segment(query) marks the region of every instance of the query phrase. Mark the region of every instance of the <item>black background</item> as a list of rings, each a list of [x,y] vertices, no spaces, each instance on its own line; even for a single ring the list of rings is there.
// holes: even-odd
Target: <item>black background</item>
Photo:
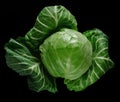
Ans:
[[[57,99],[56,101],[60,100],[69,99],[73,99],[76,101],[81,101],[81,99],[88,99],[92,98],[93,101],[97,99],[94,98],[98,97],[97,100],[104,99],[111,99],[116,100],[118,95],[119,95],[120,88],[119,83],[120,79],[118,62],[117,62],[120,58],[119,49],[118,51],[119,41],[119,37],[117,26],[115,23],[117,23],[118,10],[117,7],[116,2],[107,2],[99,1],[97,0],[93,2],[88,0],[89,1],[83,1],[85,2],[74,0],[33,0],[25,2],[25,0],[21,1],[21,0],[12,1],[14,0],[7,1],[5,0],[3,1],[1,0],[0,7],[0,62],[0,102],[3,97],[4,101],[6,99],[13,99],[17,98],[17,100],[22,99],[22,100],[27,99],[38,99],[39,101],[48,99],[49,101],[50,97],[53,101],[56,97]],[[109,39],[109,53],[111,58],[115,63],[115,64],[114,68],[110,70],[104,75],[97,82],[90,86],[88,88],[81,92],[76,92],[67,90],[66,86],[63,84],[63,80],[59,79],[57,81],[58,92],[54,94],[47,91],[45,91],[37,93],[32,91],[28,89],[26,78],[26,77],[19,76],[18,74],[7,67],[4,56],[5,56],[4,44],[11,38],[16,38],[19,36],[24,36],[29,29],[34,25],[36,17],[43,7],[48,6],[50,5],[62,5],[66,7],[76,18],[78,23],[78,28],[80,32],[82,32],[89,29],[98,28],[108,35]]]

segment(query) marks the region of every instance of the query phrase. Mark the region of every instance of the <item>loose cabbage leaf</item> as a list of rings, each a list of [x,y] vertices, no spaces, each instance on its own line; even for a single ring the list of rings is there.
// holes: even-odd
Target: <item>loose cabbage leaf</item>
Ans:
[[[31,46],[36,49],[36,47],[37,49],[40,45],[44,40],[44,39],[57,31],[58,31],[62,28],[68,28],[72,29],[77,30],[77,22],[75,18],[70,12],[70,11],[65,8],[64,6],[59,5],[57,6],[50,6],[43,8],[39,14],[38,14],[35,24],[31,30],[27,33],[25,37],[26,39],[27,40],[28,40]]]
[[[18,73],[20,74],[18,75],[27,76],[28,78],[28,84],[31,90],[37,91],[38,92],[43,90],[47,90],[51,92],[55,92],[57,91],[55,82],[55,78],[51,77],[43,68],[44,67],[39,59],[33,56],[29,50],[23,43],[25,41],[18,39],[19,40],[10,39],[10,41],[5,45],[6,55],[6,62],[8,66],[9,67]]]
[[[110,59],[108,49],[108,39],[107,35],[104,34],[101,30],[97,29],[92,29],[94,30],[87,30],[87,31],[83,33],[91,42],[93,49],[93,59],[92,64],[88,71],[82,76],[74,80],[71,80],[65,79],[64,82],[67,86],[68,89],[71,90],[80,91],[84,89],[90,85],[94,83],[110,69],[112,68],[114,64],[112,60]]]

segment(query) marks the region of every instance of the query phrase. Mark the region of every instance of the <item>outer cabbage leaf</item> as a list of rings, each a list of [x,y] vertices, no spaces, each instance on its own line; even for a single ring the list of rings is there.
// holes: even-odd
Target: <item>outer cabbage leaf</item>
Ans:
[[[90,85],[94,83],[110,69],[112,68],[114,64],[112,60],[110,59],[108,51],[108,39],[107,35],[104,34],[101,30],[97,29],[92,29],[94,30],[89,30],[83,33],[89,40],[90,41],[91,41],[93,49],[93,59],[92,64],[87,72],[82,76],[74,80],[71,80],[65,79],[64,82],[67,86],[68,89],[71,90],[80,91],[86,88]]]
[[[27,33],[25,37],[28,41],[31,46],[35,48],[38,48],[40,44],[44,41],[45,38],[49,36],[55,32],[60,30],[62,28],[68,28],[72,29],[77,30],[77,23],[75,18],[64,6],[58,5],[56,6],[50,6],[43,8],[39,14],[38,14],[35,24],[31,30]]]
[[[51,75],[55,77],[59,77],[68,79],[72,80],[77,78],[83,75],[88,69],[91,65],[92,61],[92,46],[90,42],[86,37],[87,36],[82,35],[80,32],[73,30],[65,28],[63,29],[60,30],[60,31],[53,34],[49,37],[46,39],[40,47],[41,54],[41,58],[43,62],[43,63],[46,67],[46,68]]]
[[[43,90],[47,90],[51,92],[55,92],[57,91],[56,87],[55,78],[51,77],[46,71],[45,72],[43,66],[40,60],[32,55],[28,48],[22,43],[25,41],[18,39],[17,41],[13,39],[9,39],[11,40],[5,45],[6,55],[6,62],[8,66],[9,67],[18,73],[20,74],[18,75],[27,76],[28,78],[28,84],[30,89],[35,91],[38,92]]]

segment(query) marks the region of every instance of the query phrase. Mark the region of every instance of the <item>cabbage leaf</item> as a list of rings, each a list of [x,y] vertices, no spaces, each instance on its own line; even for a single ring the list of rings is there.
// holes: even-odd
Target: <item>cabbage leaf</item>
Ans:
[[[25,42],[23,40],[19,41],[12,39],[10,39],[9,43],[5,45],[6,55],[6,61],[8,66],[12,69],[18,73],[19,73],[19,75],[23,76],[27,76],[28,80],[28,84],[30,89],[35,91],[38,92],[43,90],[47,90],[51,92],[55,92],[57,91],[56,87],[55,78],[54,78],[50,76],[49,75],[49,74],[44,71],[43,67],[44,67],[40,60],[32,55],[28,48],[21,42]]]
[[[71,80],[65,79],[64,82],[67,86],[68,89],[71,90],[79,91],[83,90],[90,85],[94,83],[103,75],[110,69],[112,68],[114,64],[112,60],[110,58],[108,52],[108,39],[107,35],[104,34],[101,30],[97,29],[92,29],[94,30],[88,30],[82,33],[90,40],[93,48],[93,54],[92,58],[93,56],[92,64],[87,72],[82,76],[74,80]]]
[[[72,29],[77,30],[77,22],[75,18],[72,14],[70,14],[72,13],[63,6],[59,5],[57,6],[52,6],[44,7],[38,15],[34,26],[33,25],[33,29],[32,27],[25,36],[25,37],[29,42],[32,47],[36,48],[37,46],[37,49],[44,40],[46,38],[51,35],[57,31],[58,31],[62,28],[68,28]]]

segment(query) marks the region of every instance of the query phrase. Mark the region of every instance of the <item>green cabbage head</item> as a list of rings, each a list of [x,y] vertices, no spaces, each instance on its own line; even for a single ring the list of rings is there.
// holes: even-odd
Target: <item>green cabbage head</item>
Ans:
[[[66,29],[61,29],[61,30],[55,33],[46,39],[42,45],[40,47],[41,54],[42,60],[49,73],[53,76],[57,78],[58,77],[59,77],[72,80],[78,78],[84,74],[89,68],[92,62],[92,46],[90,42],[85,36],[78,32],[74,30],[68,29],[64,28]]]
[[[57,89],[57,85],[56,80],[61,77],[64,81],[64,83],[70,91],[74,90],[75,91],[81,91],[85,89],[89,86],[91,85],[101,78],[109,69],[113,68],[114,63],[110,58],[108,51],[108,36],[101,31],[100,29],[96,28],[95,28],[91,30],[87,30],[84,32],[79,32],[77,26],[77,22],[75,18],[71,13],[71,12],[61,5],[54,5],[56,6],[52,6],[44,7],[38,15],[36,19],[36,21],[34,25],[25,35],[26,36],[16,38],[15,40],[11,38],[8,43],[5,44],[4,48],[6,52],[5,59],[6,57],[6,62],[9,68],[10,68],[22,76],[27,76],[28,85],[31,90],[38,92],[45,90],[47,90],[50,92],[54,93],[58,91]]]

